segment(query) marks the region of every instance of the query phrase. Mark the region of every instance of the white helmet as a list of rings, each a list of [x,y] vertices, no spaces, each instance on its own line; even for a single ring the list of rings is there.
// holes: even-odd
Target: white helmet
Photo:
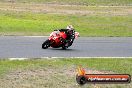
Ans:
[[[67,29],[71,29],[69,30],[73,29],[73,26],[72,25],[68,25],[67,28]]]

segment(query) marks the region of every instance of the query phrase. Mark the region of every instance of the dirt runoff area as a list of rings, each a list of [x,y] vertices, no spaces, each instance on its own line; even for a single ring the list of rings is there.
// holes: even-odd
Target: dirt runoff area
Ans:
[[[83,86],[78,85],[75,79],[77,71],[76,72],[76,67],[74,66],[72,66],[70,67],[56,68],[52,67],[47,67],[35,69],[32,68],[23,70],[17,70],[10,72],[4,76],[5,77],[0,78],[0,88],[107,88],[105,87],[109,88],[116,86],[112,84],[111,85],[105,84],[105,86],[104,85],[96,84],[97,85],[93,84],[87,84]],[[114,72],[108,71],[101,71],[89,69],[85,69],[86,71],[86,73],[93,74],[105,74],[112,73]],[[131,86],[127,85],[126,88],[128,88]]]
[[[118,15],[131,15],[132,13],[132,6],[90,6],[74,5],[68,5],[52,4],[35,4],[31,3],[33,4],[23,3],[0,3],[0,10],[3,11],[9,11],[22,12],[26,12],[41,13],[59,14],[76,14],[80,15],[78,14],[83,15],[115,15],[113,16]]]

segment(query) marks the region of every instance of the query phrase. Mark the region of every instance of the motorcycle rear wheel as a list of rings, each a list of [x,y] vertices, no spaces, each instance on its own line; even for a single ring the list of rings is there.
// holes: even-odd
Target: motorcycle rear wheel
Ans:
[[[66,50],[68,47],[68,43],[67,43],[63,45],[62,48],[64,50]]]
[[[66,47],[62,47],[63,51],[64,50],[68,49]]]
[[[62,49],[65,50],[69,47],[66,46],[62,46]]]
[[[47,49],[50,45],[50,41],[48,40],[46,40],[42,45],[42,49]]]

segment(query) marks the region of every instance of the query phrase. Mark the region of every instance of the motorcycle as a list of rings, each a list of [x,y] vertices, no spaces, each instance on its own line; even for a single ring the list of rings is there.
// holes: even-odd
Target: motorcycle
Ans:
[[[73,37],[73,41],[71,38],[70,43],[69,45],[66,41],[66,40],[68,36],[67,35],[64,31],[60,31],[62,32],[55,30],[57,31],[53,31],[50,35],[48,39],[42,44],[42,49],[47,49],[49,47],[55,48],[59,48],[62,47],[62,49],[66,49],[71,46],[75,38],[76,39],[79,35],[79,33],[78,32],[74,32],[73,35],[74,39]]]

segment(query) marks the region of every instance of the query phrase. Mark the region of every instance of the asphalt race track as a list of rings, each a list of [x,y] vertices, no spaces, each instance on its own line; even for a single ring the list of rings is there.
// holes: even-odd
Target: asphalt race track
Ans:
[[[51,57],[132,57],[132,37],[105,37],[81,37],[76,40],[75,41],[73,45],[66,50],[62,50],[61,48],[52,49],[54,48],[42,49],[41,47],[42,43],[48,38],[46,37],[33,37],[15,36],[1,36],[0,39],[0,58],[34,58]]]

